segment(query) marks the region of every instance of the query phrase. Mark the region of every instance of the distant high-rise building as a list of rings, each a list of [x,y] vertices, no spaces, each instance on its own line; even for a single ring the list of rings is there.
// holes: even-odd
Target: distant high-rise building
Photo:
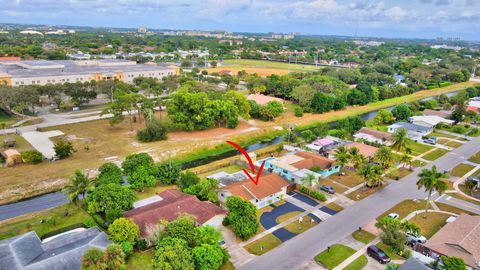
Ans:
[[[138,33],[142,33],[143,34],[147,33],[147,28],[143,26],[142,26],[138,28],[137,31]]]

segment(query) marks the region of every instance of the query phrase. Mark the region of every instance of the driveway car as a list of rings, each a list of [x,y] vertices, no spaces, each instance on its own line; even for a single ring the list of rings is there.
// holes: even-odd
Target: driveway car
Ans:
[[[335,191],[333,187],[331,186],[325,185],[321,185],[320,188],[320,190],[325,192],[329,194],[335,194]]]
[[[423,236],[418,234],[406,233],[406,238],[409,244],[412,245],[415,243],[426,243],[427,239]]]
[[[436,137],[431,137],[433,138],[424,139],[423,142],[428,144],[435,145],[436,145],[436,141],[437,141]]]
[[[398,219],[399,218],[399,214],[397,213],[389,213],[387,217],[394,219]]]
[[[391,260],[382,250],[375,245],[372,245],[367,248],[367,253],[368,255],[382,264],[385,264],[390,262]]]

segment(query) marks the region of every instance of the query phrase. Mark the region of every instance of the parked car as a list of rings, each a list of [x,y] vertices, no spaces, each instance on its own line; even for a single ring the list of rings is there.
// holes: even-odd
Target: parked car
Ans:
[[[390,262],[391,260],[382,250],[375,245],[372,245],[367,248],[367,253],[368,255],[382,264],[385,264]]]
[[[413,246],[413,244],[418,243],[426,243],[427,239],[423,236],[418,234],[408,233],[405,234],[406,238],[409,244],[409,245]]]
[[[477,185],[480,181],[480,179],[478,177],[474,176],[471,176],[467,178],[467,181],[473,184]]]
[[[399,218],[399,214],[397,213],[391,213],[386,216],[393,219],[398,219]]]
[[[437,139],[436,137],[433,137],[425,139],[424,138],[423,142],[428,144],[435,145],[436,145]]]
[[[325,185],[321,185],[320,188],[320,190],[325,192],[329,194],[335,194],[335,191],[333,187],[331,186]]]

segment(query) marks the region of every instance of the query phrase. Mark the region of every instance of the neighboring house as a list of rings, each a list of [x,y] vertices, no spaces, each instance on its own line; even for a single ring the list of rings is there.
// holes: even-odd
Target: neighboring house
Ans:
[[[11,167],[21,163],[22,162],[22,158],[20,153],[17,150],[13,149],[6,149],[2,154],[2,155],[5,160],[5,164],[7,167]]]
[[[124,217],[129,218],[139,226],[142,237],[147,238],[150,233],[150,229],[156,226],[160,220],[174,221],[180,214],[188,214],[193,216],[199,225],[209,225],[216,226],[220,225],[226,214],[225,210],[208,201],[201,201],[195,196],[183,193],[175,189],[169,189],[158,194],[161,200],[124,212]]]
[[[364,140],[368,142],[380,144],[389,146],[393,143],[392,140],[392,134],[387,132],[385,132],[363,127],[365,128],[362,128],[356,133],[352,136],[357,140]]]
[[[334,145],[336,141],[330,138],[326,137],[324,138],[318,139],[314,141],[310,144],[306,145],[306,147],[312,150],[319,152],[325,149],[330,146]]]
[[[443,118],[448,119],[451,117],[452,113],[451,111],[443,110],[436,110],[426,109],[423,111],[423,115],[428,116],[438,116]]]
[[[373,158],[373,157],[378,150],[378,148],[376,147],[357,142],[353,142],[344,146],[348,151],[352,148],[356,148],[358,149],[360,154],[364,156],[366,158]],[[334,160],[335,158],[336,153],[336,149],[333,149],[328,152],[328,158]]]
[[[240,171],[233,173],[229,173],[222,171],[206,176],[206,178],[217,179],[220,183],[220,187],[225,186],[227,186],[237,182],[243,181],[243,180],[247,179],[247,175],[242,171]]]
[[[412,256],[404,262],[398,269],[399,270],[433,270],[427,266],[422,262]]]
[[[282,99],[265,95],[261,94],[251,94],[247,96],[247,100],[252,100],[256,102],[256,103],[260,105],[264,105],[272,101],[277,101],[283,104],[285,102]]]
[[[235,183],[219,190],[218,194],[220,203],[224,205],[228,197],[233,196],[237,196],[249,201],[255,205],[257,209],[259,209],[283,199],[286,194],[288,186],[291,184],[276,174],[269,174],[261,175],[257,186],[251,180],[247,180]]]
[[[278,158],[268,158],[265,160],[265,164],[264,168],[272,172],[275,172],[286,179],[293,182],[297,183],[301,183],[297,173],[294,178],[294,173],[300,170],[309,170],[313,173],[314,172],[310,170],[314,167],[319,171],[316,173],[322,177],[327,177],[331,175],[340,171],[340,166],[335,164],[335,162],[318,154],[307,152],[302,151],[289,154],[283,156]],[[259,161],[260,164],[263,161]]]
[[[394,133],[399,129],[404,127],[407,131],[407,135],[410,139],[417,140],[422,138],[420,137],[426,136],[432,132],[434,128],[413,124],[414,123],[402,122],[398,122],[388,126],[388,132],[390,133]]]
[[[467,265],[474,269],[480,269],[480,216],[473,216],[462,214],[455,221],[448,223],[424,244],[415,246],[416,250],[435,259],[443,255],[446,256],[455,256],[463,259]]]
[[[439,116],[413,116],[409,118],[410,122],[416,125],[418,125],[433,128],[437,126],[437,125],[441,123],[447,125],[453,125],[454,121],[453,120],[449,120]]]
[[[80,269],[83,254],[90,248],[97,248],[104,249],[112,242],[107,239],[107,235],[95,227],[83,231],[68,233],[52,239],[47,242],[42,242],[34,231],[0,241],[0,269],[11,270],[29,269],[46,270],[75,270]]]

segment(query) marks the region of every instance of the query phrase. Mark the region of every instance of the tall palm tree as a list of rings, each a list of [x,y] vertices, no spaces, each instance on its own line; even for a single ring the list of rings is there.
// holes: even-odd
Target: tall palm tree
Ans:
[[[406,153],[405,154],[401,156],[400,161],[401,162],[403,167],[407,167],[407,165],[410,170],[412,169],[413,157]]]
[[[317,180],[315,176],[316,175],[310,174],[312,173],[307,173],[305,177],[301,178],[301,182],[305,184],[309,187],[313,187],[313,183]]]
[[[92,183],[88,177],[83,173],[79,170],[76,170],[73,176],[71,177],[70,182],[64,190],[65,193],[69,195],[69,200],[75,203],[76,203],[78,199],[79,195],[82,195],[82,198],[85,198],[86,194],[92,187]]]
[[[407,135],[407,130],[404,128],[400,128],[399,130],[398,128],[392,136],[392,142],[393,140],[392,148],[400,152],[406,149],[407,149],[408,138]]]
[[[364,162],[359,168],[359,175],[365,180],[366,186],[371,188],[383,184],[382,169],[377,165],[368,162]]]
[[[394,161],[393,153],[392,152],[390,148],[383,146],[379,148],[379,149],[375,154],[374,159],[382,168],[387,169],[393,165]]]
[[[358,148],[354,147],[353,147],[348,150],[349,161],[353,168],[357,168],[365,161],[365,157],[361,154]]]
[[[338,165],[341,165],[341,169],[349,163],[349,157],[348,152],[344,145],[342,145],[335,149],[335,155],[334,153],[335,161]]]
[[[425,188],[425,191],[429,193],[426,202],[424,219],[428,212],[428,206],[430,202],[431,196],[433,192],[438,192],[440,196],[442,194],[448,189],[446,182],[442,179],[447,179],[447,175],[443,173],[437,171],[437,167],[434,165],[431,170],[423,169],[420,174],[417,175],[421,178],[417,182],[418,189]]]

